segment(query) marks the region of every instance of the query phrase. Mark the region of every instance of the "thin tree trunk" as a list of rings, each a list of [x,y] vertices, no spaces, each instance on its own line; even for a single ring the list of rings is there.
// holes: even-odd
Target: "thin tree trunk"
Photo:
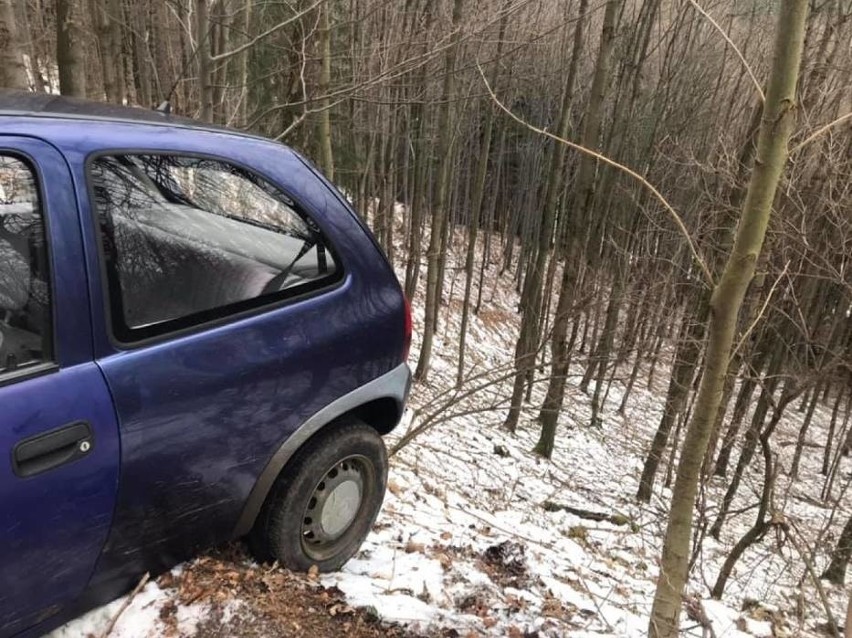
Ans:
[[[689,315],[683,319],[687,324],[679,344],[670,381],[663,413],[644,464],[636,500],[649,503],[653,492],[653,486],[657,471],[665,450],[672,427],[682,411],[693,380],[700,355],[706,314],[706,304],[701,304],[702,308],[697,311],[695,315]]]
[[[817,385],[812,393],[807,413],[797,436],[797,440],[793,458],[791,463],[790,476],[794,481],[798,476],[799,467],[807,436],[808,431],[814,415],[815,410],[820,394],[821,387]]]
[[[522,298],[523,314],[520,332],[515,351],[515,363],[516,369],[512,397],[508,414],[504,426],[514,433],[518,423],[525,387],[534,364],[539,345],[542,302],[547,264],[551,246],[559,197],[561,190],[566,151],[566,146],[556,143],[552,150],[545,202],[540,225],[538,229],[538,238],[534,260],[527,277]],[[558,134],[561,138],[566,138],[570,132],[571,108],[577,66],[574,61],[578,58],[583,39],[583,26],[588,0],[581,0],[579,18],[575,26],[572,62],[563,87]],[[594,109],[600,106],[590,102],[589,109]],[[545,456],[549,456],[549,450],[544,445]]]
[[[765,355],[761,354],[755,363],[753,373],[742,380],[734,406],[730,422],[724,436],[721,448],[714,467],[714,476],[725,476],[732,452],[738,436],[740,425],[748,409],[752,394],[757,385],[757,377],[762,367]]]
[[[415,374],[416,379],[422,381],[426,380],[429,370],[440,301],[441,282],[439,276],[444,260],[441,250],[446,244],[446,229],[448,214],[449,187],[451,178],[452,150],[452,105],[450,99],[453,93],[455,84],[455,71],[458,43],[460,36],[459,26],[465,0],[454,0],[452,23],[453,34],[451,43],[446,53],[442,94],[443,98],[439,120],[439,157],[441,162],[437,187],[437,194],[432,217],[432,226],[427,257],[427,285],[425,305],[425,318],[421,349]]]
[[[109,27],[109,32],[107,38],[107,48],[110,58],[109,62],[113,65],[113,71],[115,82],[114,94],[116,103],[123,103],[126,98],[126,81],[125,58],[122,39],[123,35],[122,23],[124,14],[121,0],[107,0]]]
[[[821,472],[824,476],[828,476],[831,463],[831,458],[838,419],[843,396],[842,390],[838,389],[833,407],[828,434],[824,450],[822,467]]]
[[[132,29],[131,39],[133,46],[133,55],[132,55],[137,92],[137,99],[141,106],[148,108],[154,106],[153,101],[151,71],[152,66],[148,43],[149,34],[148,29],[149,20],[147,3],[134,2],[130,6],[130,13]]]
[[[110,15],[110,6],[105,2],[94,0],[91,4],[95,17],[96,32],[98,39],[98,48],[100,56],[104,92],[107,100],[119,104],[122,100],[118,90],[116,67],[112,58],[114,54],[112,47],[112,27]]]
[[[329,15],[329,3],[325,2],[320,8],[319,44],[321,61],[318,89],[321,98],[318,131],[320,150],[320,161],[322,169],[330,181],[334,182],[334,164],[332,146],[332,135],[330,113],[330,102],[326,97],[330,91],[331,77],[331,37]]]
[[[248,48],[239,54],[239,85],[240,91],[239,114],[239,121],[244,127],[248,125],[249,101],[249,62],[250,52]],[[249,41],[252,15],[253,0],[244,0],[241,29],[240,44],[245,44]]]
[[[211,83],[211,69],[210,54],[211,44],[208,0],[196,0],[195,31],[195,40],[198,75],[199,97],[199,119],[208,122],[212,121],[213,107],[213,99]]]
[[[549,459],[554,447],[557,422],[562,408],[568,371],[568,355],[566,339],[570,310],[575,298],[575,283],[580,279],[574,265],[577,261],[568,253],[563,268],[552,339],[552,353],[553,363],[545,401],[541,411],[541,433],[533,451]],[[605,93],[609,81],[611,62],[615,41],[617,19],[623,0],[608,0],[604,14],[599,48],[582,135],[581,145],[590,149],[597,148],[601,125]],[[582,228],[592,201],[596,160],[585,153],[580,160],[571,207],[575,230]]]
[[[490,104],[486,107],[484,128],[480,147],[472,197],[468,222],[469,231],[465,263],[465,286],[462,309],[456,381],[456,385],[461,387],[464,377],[466,343],[471,303],[471,297],[474,273],[476,246],[479,227],[483,218],[485,189],[492,141],[494,117],[494,107]],[[496,91],[499,77],[499,64],[508,16],[508,0],[503,6],[503,15],[500,22],[496,57],[493,66],[491,84]]]

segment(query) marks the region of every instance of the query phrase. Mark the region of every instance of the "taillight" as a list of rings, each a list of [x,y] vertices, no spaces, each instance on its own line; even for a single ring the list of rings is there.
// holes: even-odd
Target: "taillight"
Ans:
[[[404,341],[402,355],[402,362],[407,362],[409,355],[411,346],[413,329],[411,306],[408,299],[404,297]]]

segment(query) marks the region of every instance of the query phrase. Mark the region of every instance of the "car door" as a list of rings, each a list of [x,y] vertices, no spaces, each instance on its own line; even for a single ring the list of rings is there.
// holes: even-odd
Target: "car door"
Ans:
[[[104,378],[93,360],[91,323],[78,213],[69,168],[61,154],[47,143],[33,139],[0,135],[0,638],[10,636],[57,613],[84,590],[109,531],[117,487],[119,453],[115,412]]]

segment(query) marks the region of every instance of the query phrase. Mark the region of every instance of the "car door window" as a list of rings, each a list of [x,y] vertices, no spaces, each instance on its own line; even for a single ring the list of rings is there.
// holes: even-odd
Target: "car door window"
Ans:
[[[339,279],[340,269],[321,231],[285,194],[255,174],[221,161],[204,158],[146,154],[99,156],[90,163],[93,200],[98,217],[111,306],[113,332],[121,341],[134,341],[194,325],[325,286]]]
[[[33,365],[50,361],[52,357],[51,349],[50,292],[44,221],[37,179],[33,170],[23,159],[0,152],[0,376]]]

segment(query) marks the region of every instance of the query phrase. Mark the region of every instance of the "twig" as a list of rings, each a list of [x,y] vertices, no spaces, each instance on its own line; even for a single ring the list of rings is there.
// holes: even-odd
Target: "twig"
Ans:
[[[790,150],[789,155],[793,155],[807,145],[830,129],[852,118],[852,111],[823,126],[818,129],[804,140]]]
[[[249,41],[234,49],[210,56],[210,62],[218,62],[234,56],[252,47],[260,41],[286,26],[298,20],[318,8],[326,0],[319,0],[312,5],[264,31]]]
[[[729,358],[733,359],[748,337],[761,319],[774,293],[778,284],[787,272],[790,263],[788,259],[782,271],[771,287],[766,299],[760,310],[741,338],[732,352]]]
[[[747,73],[753,82],[756,90],[762,102],[765,102],[765,97],[760,84],[757,79],[750,66],[741,52],[724,30],[695,0],[688,0],[690,4],[710,22],[713,26],[722,36],[734,51],[742,63]]]
[[[792,532],[800,533],[794,522],[789,521],[789,526],[783,528],[788,539],[799,554],[802,559],[814,585],[825,612],[827,616],[829,627],[833,635],[839,638],[841,635],[825,591],[819,578],[812,562],[807,554]]]
[[[140,580],[132,592],[127,596],[118,610],[111,619],[105,630],[101,635],[101,638],[107,638],[114,628],[118,620],[121,615],[131,603],[135,597],[149,581],[150,576],[150,572],[146,572]]]
[[[715,282],[708,267],[697,251],[688,231],[679,214],[658,190],[642,176],[628,167],[597,152],[575,143],[530,124],[515,114],[500,101],[493,91],[480,65],[477,62],[477,68],[493,101],[502,110],[518,123],[534,132],[559,142],[571,148],[594,158],[625,173],[634,179],[651,192],[654,197],[660,202],[670,215],[686,241],[693,257],[700,268],[707,284],[711,289],[715,287]]]

